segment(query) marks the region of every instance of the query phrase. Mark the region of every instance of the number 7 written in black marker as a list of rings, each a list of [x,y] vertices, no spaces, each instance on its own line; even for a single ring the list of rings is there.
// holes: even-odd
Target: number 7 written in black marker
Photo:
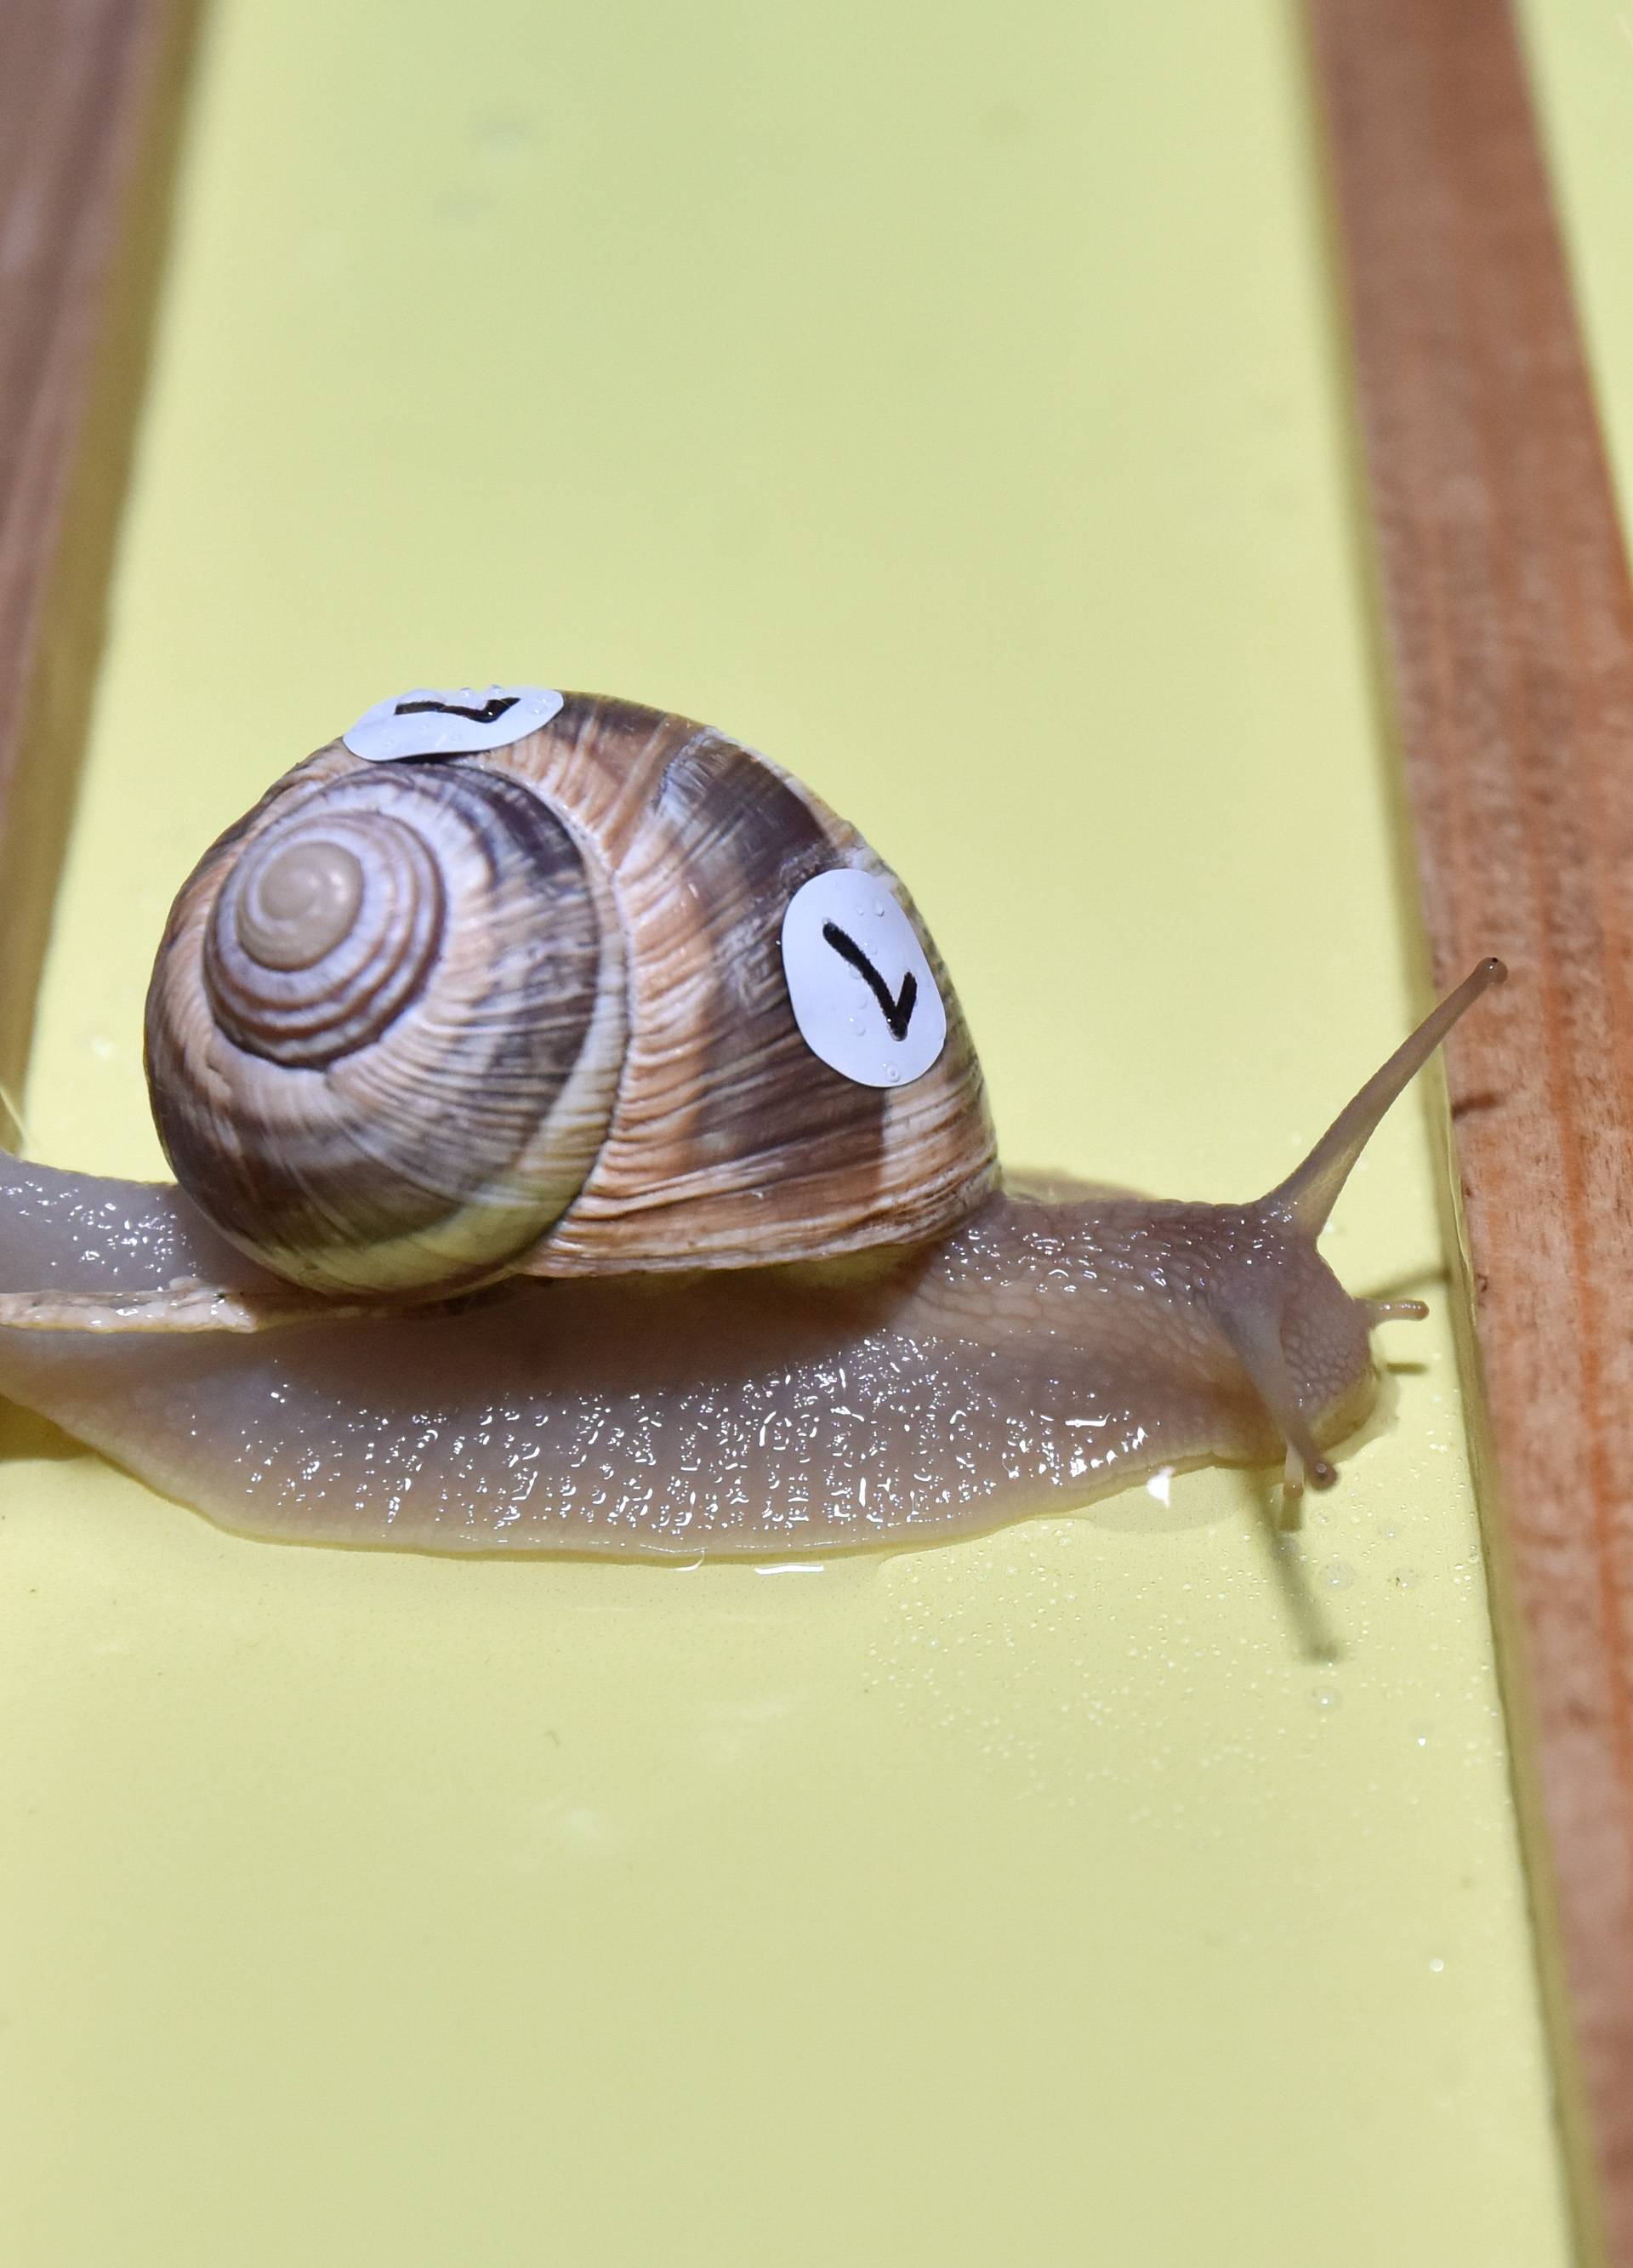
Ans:
[[[823,938],[832,949],[863,976],[874,994],[893,1037],[899,1042],[906,1037],[916,1004],[917,990],[916,976],[909,970],[904,976],[899,995],[893,996],[884,979],[861,946],[835,923],[829,921],[823,924]]]
[[[441,713],[460,718],[478,725],[492,725],[517,704],[517,696],[492,697],[479,707],[430,699],[398,702],[393,714],[402,716],[427,713]]]

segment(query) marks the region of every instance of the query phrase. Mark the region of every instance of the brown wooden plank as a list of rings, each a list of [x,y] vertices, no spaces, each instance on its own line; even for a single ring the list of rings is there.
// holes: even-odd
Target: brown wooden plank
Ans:
[[[1509,961],[1513,981],[1464,1026],[1449,1059],[1479,1364],[1486,1381],[1482,1482],[1544,1965],[1558,2028],[1567,2134],[1575,2155],[1585,2250],[1633,2266],[1633,591],[1515,29],[1501,0],[1311,0],[1379,569],[1387,678],[1403,756],[1433,976],[1442,984],[1493,950]]]
[[[24,1070],[39,974],[100,649],[106,593],[151,332],[186,68],[195,24],[193,0],[5,0],[0,10],[0,1086],[15,1094]],[[0,1111],[0,1140],[15,1133]]]

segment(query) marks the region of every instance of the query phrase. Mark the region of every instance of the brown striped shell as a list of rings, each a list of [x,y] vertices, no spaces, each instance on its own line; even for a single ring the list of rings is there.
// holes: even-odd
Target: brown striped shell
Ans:
[[[180,1182],[219,1227],[276,1272],[317,1289],[426,1295],[511,1272],[579,1275],[803,1261],[936,1237],[966,1215],[995,1185],[995,1145],[977,1061],[943,968],[904,891],[857,833],[769,761],[712,729],[631,704],[571,695],[542,728],[489,753],[369,763],[336,740],[289,774],[207,854],[178,897],[157,961],[146,1017],[149,1082],[160,1136]],[[946,1006],[946,1042],[929,1071],[900,1088],[854,1083],[811,1050],[795,1021],[778,946],[788,902],[807,880],[837,866],[874,877],[905,908]]]

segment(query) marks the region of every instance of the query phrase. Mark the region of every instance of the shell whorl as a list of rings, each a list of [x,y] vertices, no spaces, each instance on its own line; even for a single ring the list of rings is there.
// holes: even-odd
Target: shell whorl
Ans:
[[[622,1062],[625,983],[622,938],[602,881],[570,828],[540,795],[480,757],[368,767],[327,754],[290,776],[246,822],[210,851],[178,901],[149,992],[147,1058],[156,1121],[179,1180],[225,1233],[282,1275],[323,1290],[408,1292],[479,1281],[534,1242],[573,1199],[603,1140]]]
[[[524,1264],[532,1273],[563,1276],[814,1260],[938,1237],[986,1200],[997,1181],[996,1140],[975,1050],[944,966],[903,886],[853,828],[775,762],[713,727],[626,702],[569,692],[551,723],[504,752],[510,767],[571,818],[609,878],[629,959],[629,1037],[613,1123],[584,1189]],[[913,924],[946,1013],[945,1043],[931,1068],[909,1083],[881,1088],[854,1084],[813,1052],[798,1028],[779,946],[783,919],[800,887],[837,866],[868,875]]]
[[[268,828],[235,864],[217,900],[203,946],[202,973],[222,1030],[242,1049],[289,1067],[320,1069],[379,1040],[422,991],[444,941],[447,900],[433,846],[415,828],[379,809],[342,807],[320,814],[299,811]]]

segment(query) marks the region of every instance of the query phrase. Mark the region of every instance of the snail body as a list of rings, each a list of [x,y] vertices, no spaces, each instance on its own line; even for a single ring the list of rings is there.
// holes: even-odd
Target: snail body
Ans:
[[[1416,1305],[1351,1300],[1316,1252],[1316,1233],[1381,1114],[1499,967],[1485,963],[1399,1049],[1287,1182],[1248,1205],[1182,1204],[1000,1176],[975,1053],[936,950],[895,876],[806,789],[723,734],[629,704],[499,688],[387,703],[285,778],[201,861],[171,915],[149,1000],[149,1083],[178,1187],[109,1182],[0,1159],[0,1388],[226,1525],[265,1536],[430,1548],[770,1555],[937,1538],[1107,1492],[1163,1467],[1283,1460],[1289,1490],[1334,1477],[1324,1450],[1363,1420],[1377,1392],[1370,1329]]]

